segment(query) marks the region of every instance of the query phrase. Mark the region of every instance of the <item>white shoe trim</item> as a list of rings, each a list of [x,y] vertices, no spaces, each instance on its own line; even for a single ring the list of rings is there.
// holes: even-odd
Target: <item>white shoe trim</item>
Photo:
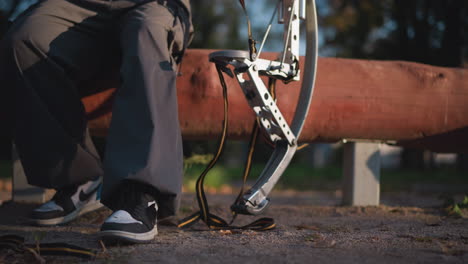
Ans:
[[[34,211],[39,212],[59,211],[64,211],[64,209],[54,201],[50,201],[46,203],[35,209],[34,210]]]
[[[31,219],[31,222],[37,225],[44,226],[51,226],[63,224],[67,223],[73,220],[79,216],[84,214],[98,209],[105,206],[98,201],[96,201],[87,204],[80,208],[75,210],[69,214],[65,216],[55,218],[47,219]]]
[[[55,218],[47,219],[29,219],[34,224],[42,226],[50,226],[68,223],[73,220],[79,216],[84,214],[98,209],[104,206],[100,201],[98,195],[99,190],[96,191],[88,200],[84,201],[79,201],[79,193],[83,190],[87,191],[96,189],[102,182],[103,177],[102,176],[94,181],[89,181],[83,184],[78,187],[76,193],[70,197],[76,208],[73,212],[69,213],[68,215]],[[44,212],[58,210],[64,211],[62,207],[53,201],[49,201],[33,211]]]
[[[126,211],[122,210],[117,210],[119,211],[116,211],[105,220],[105,223],[112,223],[125,224],[129,224],[134,223],[143,224],[142,222],[135,219]]]
[[[149,206],[154,205],[156,212],[158,210],[158,206],[156,202],[157,201],[150,201],[152,202],[148,202],[147,207],[151,207]]]
[[[155,237],[158,233],[157,225],[155,225],[153,229],[145,233],[133,233],[124,231],[116,230],[110,230],[100,231],[98,234],[99,237],[110,239],[122,239],[134,242],[148,242],[154,239]]]
[[[87,193],[91,190],[95,190],[102,182],[103,177],[99,177],[97,180],[93,181],[89,181],[81,185],[77,188],[77,190],[70,198],[75,206],[78,207],[82,204],[83,204],[93,199],[97,199],[96,195],[92,195],[90,198],[85,201],[81,201],[79,197],[79,196],[82,190],[84,192],[82,193]],[[95,193],[100,192],[97,189]]]

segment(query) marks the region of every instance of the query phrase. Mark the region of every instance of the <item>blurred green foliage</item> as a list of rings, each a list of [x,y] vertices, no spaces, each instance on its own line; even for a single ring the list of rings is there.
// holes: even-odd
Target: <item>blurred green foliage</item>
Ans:
[[[461,209],[465,209],[468,208],[468,197],[466,194],[461,202],[456,202],[455,199],[451,196],[441,197],[445,198],[443,206],[446,214],[451,217],[457,218],[461,218],[464,217],[463,210]]]
[[[400,0],[362,0],[358,1],[346,0],[332,0],[323,5],[319,12],[321,19],[321,25],[325,38],[324,49],[339,57],[403,60],[425,63],[435,65],[456,67],[461,66],[468,55],[466,51],[468,44],[468,0],[414,0],[410,1]]]
[[[244,18],[241,7],[237,1],[227,0],[219,0],[215,1],[209,0],[193,0],[191,3],[194,28],[196,33],[190,47],[192,48],[215,49],[220,49],[228,47],[231,49],[241,49],[246,48],[245,38],[241,37],[241,33],[239,29],[244,20]]]
[[[468,177],[454,168],[447,167],[434,170],[383,169],[381,172],[381,185],[382,191],[411,191],[415,184],[436,184],[440,183],[456,185],[468,185]],[[318,190],[328,190],[333,191],[341,188],[342,170],[340,164],[327,166],[323,168],[313,168],[305,162],[295,162],[289,166],[277,185],[277,189]],[[232,185],[239,188],[242,180],[243,166],[228,166],[223,162],[219,162],[209,173],[206,178],[205,182],[207,186],[220,189],[223,185]],[[204,155],[197,154],[196,162],[193,162],[193,158],[185,158],[185,167],[184,184],[189,191],[194,191],[195,182],[211,158],[212,154]],[[0,178],[10,178],[12,171],[12,165],[10,161],[0,161]],[[263,169],[265,163],[257,163],[252,166],[249,184],[253,183]],[[467,200],[462,202],[463,206],[468,205],[468,197]]]
[[[464,67],[468,66],[468,4],[467,0],[414,0],[410,1],[400,0],[334,0],[330,1],[318,0],[321,31],[324,39],[321,49],[322,53],[329,56],[367,59],[411,61],[441,66],[456,67]],[[403,149],[401,167],[409,169],[423,169],[425,166],[423,150]],[[463,170],[467,170],[468,157],[459,154],[458,159],[458,167]]]
[[[381,174],[381,189],[386,192],[401,191],[413,191],[416,185],[427,184],[438,184],[443,183],[449,185],[468,185],[468,177],[462,173],[453,168],[440,168],[442,169],[423,171],[419,170],[399,169],[382,169]],[[324,190],[333,191],[341,189],[342,179],[342,166],[334,165],[321,168],[314,168],[305,163],[293,163],[288,167],[275,188],[276,189],[317,190]],[[220,163],[213,168],[206,177],[205,182],[206,186],[218,188],[225,184],[231,185],[238,189],[241,185],[243,170],[242,166],[230,167]],[[206,165],[197,164],[186,169],[184,179],[184,184],[190,191],[194,191],[195,182],[200,174],[204,169]],[[252,185],[263,169],[264,164],[257,163],[253,165],[251,172],[249,184]]]
[[[379,59],[393,59],[413,61],[444,66],[460,66],[467,57],[468,37],[468,0],[414,0],[410,1],[400,0],[317,0],[320,31],[324,39],[321,46],[321,53],[331,56]],[[191,48],[220,49],[246,49],[247,45],[245,17],[238,1],[226,0],[192,0],[193,18],[196,33]],[[276,1],[263,0],[246,2],[249,15],[256,23],[252,25],[257,36],[265,27]],[[8,24],[7,20],[15,17],[27,7],[38,0],[1,0],[0,5],[0,36],[4,32]],[[273,41],[281,39],[279,35],[274,35]]]
[[[0,179],[5,178],[10,178],[12,175],[12,162],[9,160],[1,160],[0,158]]]

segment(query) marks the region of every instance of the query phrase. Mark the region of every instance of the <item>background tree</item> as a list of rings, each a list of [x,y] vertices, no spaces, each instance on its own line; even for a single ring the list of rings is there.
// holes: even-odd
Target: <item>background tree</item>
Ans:
[[[405,60],[442,66],[461,67],[466,56],[465,51],[468,42],[464,36],[468,33],[468,1],[460,0],[448,0],[444,1],[432,0],[414,0],[410,1],[398,0],[333,0],[326,3],[323,12],[319,12],[325,39],[324,52],[341,57],[380,59]]]
[[[243,49],[246,45],[241,35],[240,26],[244,21],[242,11],[238,2],[231,0],[192,0],[191,3],[193,19],[193,23],[196,31],[193,41],[190,47],[193,48],[216,49],[226,49],[227,46],[230,49]]]
[[[468,0],[414,0],[410,1],[400,0],[333,0],[326,2],[322,2],[323,7],[319,11],[326,44],[321,49],[326,54],[342,57],[376,59],[385,60],[404,60],[441,66],[456,67],[463,67],[467,58],[466,49],[468,45],[467,37],[468,31]],[[402,166],[408,168],[425,168],[431,159],[430,153],[418,150],[404,149],[402,156]],[[463,156],[459,156],[460,165],[467,163],[467,159]]]

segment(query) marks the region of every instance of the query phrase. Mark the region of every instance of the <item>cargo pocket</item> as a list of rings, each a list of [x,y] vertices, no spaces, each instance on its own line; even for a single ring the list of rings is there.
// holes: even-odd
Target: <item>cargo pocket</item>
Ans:
[[[174,19],[173,27],[169,30],[167,39],[168,43],[168,49],[171,56],[171,60],[170,62],[172,67],[174,71],[177,71],[178,64],[179,64],[182,58],[184,50],[184,30],[180,20],[176,15]]]

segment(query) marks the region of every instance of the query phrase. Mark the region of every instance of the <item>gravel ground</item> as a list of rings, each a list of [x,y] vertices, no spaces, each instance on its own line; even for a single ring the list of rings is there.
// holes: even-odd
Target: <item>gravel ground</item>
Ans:
[[[272,205],[264,216],[273,217],[278,225],[276,229],[265,232],[241,231],[210,231],[200,224],[189,230],[179,230],[169,220],[159,226],[159,235],[152,243],[143,245],[126,245],[102,246],[94,234],[111,211],[104,209],[88,214],[65,226],[48,228],[27,226],[24,218],[34,205],[14,204],[8,201],[0,207],[0,234],[18,234],[26,237],[27,242],[32,243],[34,235],[41,231],[47,231],[42,242],[64,242],[99,250],[99,256],[90,263],[290,263],[468,263],[468,217],[454,218],[446,216],[436,195],[425,195],[414,193],[383,193],[382,198],[382,205],[377,207],[339,207],[341,196],[339,192],[303,192],[285,191],[272,194]],[[227,209],[235,195],[210,195],[209,199],[212,212],[228,219]],[[30,263],[35,260],[29,255],[12,255],[11,252],[0,251],[0,262],[13,263]],[[195,198],[193,194],[185,194],[183,198],[181,216],[187,215],[195,210]],[[44,257],[48,263],[78,263],[86,261],[70,257]],[[256,218],[241,216],[237,224],[244,224]],[[463,215],[468,216],[468,211],[464,208]]]

